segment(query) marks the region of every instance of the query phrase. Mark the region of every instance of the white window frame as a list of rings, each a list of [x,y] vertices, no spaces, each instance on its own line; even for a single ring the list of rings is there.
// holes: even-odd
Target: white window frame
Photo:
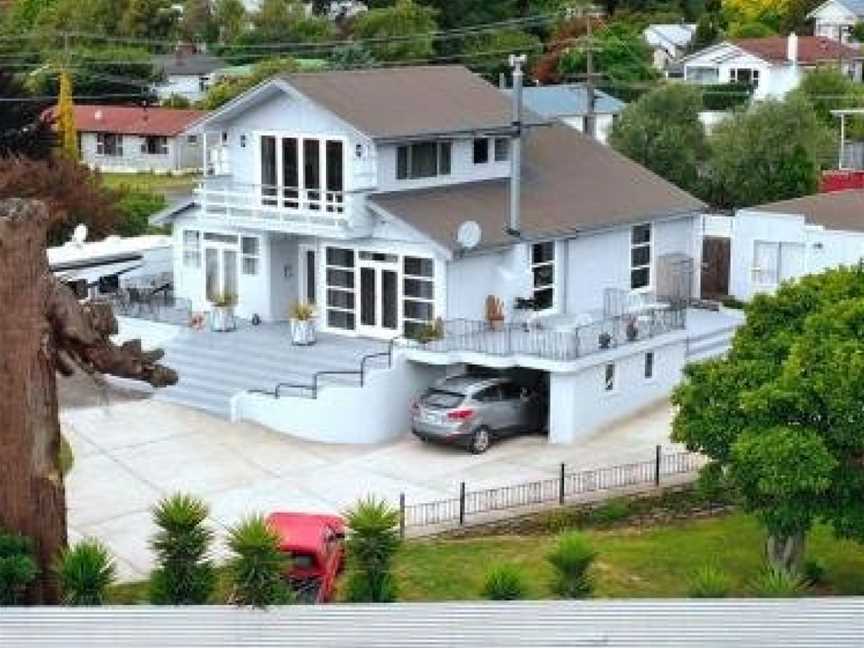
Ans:
[[[97,156],[108,157],[124,157],[123,145],[124,143],[122,134],[114,133],[97,133],[96,136],[97,144],[97,148],[96,152]],[[107,138],[113,138],[114,144],[113,152],[109,153],[106,152]]]
[[[402,335],[406,334],[405,329],[406,323],[418,324],[422,326],[428,325],[434,322],[436,318],[436,276],[435,259],[432,257],[414,254],[400,254],[400,289],[402,305],[402,320],[401,325]],[[407,295],[405,291],[405,284],[407,280],[418,281],[432,285],[432,296],[428,298]],[[408,258],[431,262],[432,268],[432,276],[408,274],[404,264]],[[433,313],[430,319],[424,320],[408,316],[405,306],[409,303],[429,304]]]
[[[511,149],[511,139],[508,137],[496,137],[492,139],[492,145],[493,151],[492,158],[495,163],[502,163],[510,161]],[[499,143],[503,147],[499,151]],[[503,156],[498,154],[503,151]]]
[[[182,233],[183,267],[201,269],[201,249],[202,235],[199,230],[184,229]]]
[[[143,136],[141,143],[141,152],[146,155],[161,156],[167,156],[169,153],[169,142],[167,136]],[[156,145],[153,152],[150,151],[150,142],[154,142]]]
[[[603,392],[607,394],[613,394],[617,392],[617,367],[615,362],[605,363],[603,367]]]
[[[404,181],[423,180],[439,177],[447,177],[452,174],[453,160],[453,140],[424,140],[398,145],[395,148],[395,163],[394,168],[395,179],[400,182]],[[431,176],[418,176],[412,175],[413,147],[422,144],[434,144],[436,147],[436,173]],[[405,177],[400,177],[399,160],[400,150],[405,150],[407,168]],[[445,146],[449,149],[449,154],[448,159],[449,163],[446,172],[442,170],[442,150]]]
[[[629,265],[629,285],[631,292],[638,293],[651,291],[654,280],[653,264],[654,256],[654,237],[655,235],[653,223],[649,222],[647,223],[641,223],[631,226],[629,234],[630,237],[628,267]],[[633,272],[646,269],[648,272],[648,280],[645,286],[634,287]],[[648,259],[647,263],[634,265],[633,260],[633,254],[636,249],[648,248]],[[634,243],[634,234],[637,229],[646,226],[648,227],[649,235],[648,242]]]
[[[321,298],[319,307],[322,311],[323,325],[326,329],[344,333],[356,333],[359,324],[358,301],[358,286],[359,282],[358,269],[359,254],[357,249],[351,246],[333,245],[325,245],[321,256],[324,269],[323,278],[323,294]],[[350,251],[353,255],[354,263],[353,267],[330,264],[328,252],[330,248]],[[353,278],[353,287],[349,288],[330,284],[328,276],[330,269],[351,273]],[[329,294],[331,290],[342,293],[353,295],[353,309],[339,306],[330,306],[329,301]],[[353,319],[353,327],[347,328],[329,325],[329,311],[348,313]]]
[[[261,257],[261,238],[257,236],[252,236],[242,235],[240,239],[240,274],[244,276],[256,276],[260,273]],[[244,247],[244,241],[254,241],[254,253],[247,253]],[[247,271],[247,262],[250,263],[250,271]]]
[[[532,299],[536,300],[536,295],[541,292],[551,290],[552,294],[551,305],[545,308],[536,311],[540,313],[548,313],[556,310],[558,302],[558,293],[556,285],[556,281],[558,277],[558,254],[557,243],[554,241],[543,241],[535,242],[530,244],[530,268],[532,280]],[[534,279],[536,270],[551,267],[552,271],[552,277],[551,282],[537,286]],[[535,246],[543,246],[551,244],[552,256],[551,260],[535,261]]]

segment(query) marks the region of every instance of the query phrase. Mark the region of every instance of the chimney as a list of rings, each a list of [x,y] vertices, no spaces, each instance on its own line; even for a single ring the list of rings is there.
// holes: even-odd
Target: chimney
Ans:
[[[522,66],[528,60],[525,55],[511,55],[509,61],[513,69],[512,80],[512,118],[513,134],[511,138],[511,145],[510,212],[508,232],[511,236],[519,237],[521,233],[521,163],[522,125],[522,103],[523,75]]]
[[[787,60],[794,65],[798,63],[798,36],[792,31],[787,38]]]

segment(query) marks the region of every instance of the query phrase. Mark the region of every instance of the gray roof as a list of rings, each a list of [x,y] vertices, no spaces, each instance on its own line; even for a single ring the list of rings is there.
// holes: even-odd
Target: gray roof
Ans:
[[[568,85],[556,85],[533,87],[526,87],[523,91],[523,103],[530,110],[545,118],[551,119],[569,116],[585,115],[588,111],[588,93],[584,84],[572,84]],[[614,97],[600,90],[595,90],[595,112],[602,114],[615,114],[623,110],[626,104]],[[513,90],[508,90],[503,91],[509,96]]]
[[[829,229],[851,231],[864,231],[864,189],[852,189],[811,195],[793,199],[771,203],[751,208],[745,211],[765,211],[774,213],[803,215],[808,223],[824,226]]]
[[[195,53],[179,53],[175,54],[155,56],[153,60],[155,67],[168,75],[183,75],[196,76],[209,74],[218,69],[224,68],[227,64],[224,60],[211,55]]]
[[[839,4],[847,8],[851,12],[860,17],[864,16],[864,0],[836,0]]]
[[[696,27],[696,23],[670,23],[666,24],[649,24],[642,33],[649,42],[654,39],[662,40],[681,48],[687,47],[691,41],[694,35]]]
[[[290,646],[294,648],[354,648],[368,646],[447,648],[574,648],[594,646],[609,648],[691,648],[695,646],[707,648],[859,648],[864,634],[864,601],[859,597],[821,597],[774,599],[613,600],[504,602],[478,601],[439,603],[350,604],[274,606],[259,610],[230,606],[8,607],[0,615],[0,637],[7,646],[40,646],[44,648],[96,648],[114,646],[207,648]]]
[[[510,128],[512,118],[510,101],[492,85],[462,66],[421,66],[361,70],[287,74],[280,77],[305,96],[329,110],[365,134],[377,140],[463,132],[500,130]],[[544,121],[535,115],[526,115],[526,122],[537,123]]]
[[[557,125],[532,129],[525,139],[522,192],[522,233],[526,238],[535,239],[701,211],[706,206],[702,202],[636,163],[564,125]],[[505,231],[509,201],[509,179],[500,179],[419,190],[375,194],[369,198],[373,206],[400,219],[448,249],[457,250],[456,231],[465,220],[477,220],[482,230],[481,249],[512,244],[513,240]]]

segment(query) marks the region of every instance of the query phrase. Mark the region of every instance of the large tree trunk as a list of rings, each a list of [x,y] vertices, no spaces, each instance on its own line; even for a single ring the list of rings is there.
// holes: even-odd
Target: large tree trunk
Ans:
[[[107,373],[145,381],[157,387],[176,383],[177,375],[157,363],[162,351],[143,353],[137,340],[118,347],[109,340],[118,327],[108,304],[79,304],[73,293],[50,275],[45,250],[46,233],[51,221],[42,203],[12,199],[0,202],[0,527],[29,536],[35,543],[41,575],[27,597],[33,603],[56,602],[59,594],[50,569],[60,549],[66,545],[66,511],[63,481],[59,463],[60,432],[56,387],[56,370],[69,375],[77,367],[88,373]]]
[[[777,569],[781,569],[787,572],[796,574],[800,572],[803,561],[806,540],[806,536],[803,530],[792,534],[782,536],[769,534],[766,540],[766,557],[769,564]]]
[[[45,570],[66,542],[66,510],[62,477],[58,462],[60,437],[55,373],[51,349],[50,325],[46,315],[49,273],[45,251],[45,242],[49,220],[45,208],[35,209],[28,203],[9,204],[4,201],[0,206],[0,526],[29,536],[34,540],[42,573],[30,596],[33,602],[53,601],[57,599],[56,585]]]

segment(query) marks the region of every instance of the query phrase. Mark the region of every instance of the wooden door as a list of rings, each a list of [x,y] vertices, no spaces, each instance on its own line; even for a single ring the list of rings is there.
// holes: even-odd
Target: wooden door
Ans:
[[[706,299],[719,299],[729,295],[729,280],[731,248],[730,238],[707,236],[703,238],[703,246],[701,280],[701,298]]]

